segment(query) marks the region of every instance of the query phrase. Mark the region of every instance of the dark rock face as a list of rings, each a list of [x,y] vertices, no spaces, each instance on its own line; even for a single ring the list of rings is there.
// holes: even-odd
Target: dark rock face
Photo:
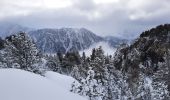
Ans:
[[[170,62],[169,56],[170,42],[170,24],[167,24],[158,26],[157,27],[147,31],[143,32],[138,39],[136,39],[132,45],[121,48],[116,52],[114,62],[114,66],[118,69],[122,70],[128,76],[128,80],[127,80],[131,88],[133,94],[137,93],[138,89],[136,88],[140,86],[139,84],[140,80],[143,80],[143,78],[141,78],[141,76],[150,77],[153,79],[152,82],[153,88],[159,87],[160,86],[156,83],[163,82],[170,87],[169,77],[170,75],[170,66],[169,62]]]

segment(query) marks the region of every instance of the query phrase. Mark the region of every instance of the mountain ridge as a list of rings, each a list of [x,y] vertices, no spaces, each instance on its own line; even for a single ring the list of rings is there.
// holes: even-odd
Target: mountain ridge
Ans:
[[[80,51],[83,50],[88,49],[90,46],[99,42],[104,42],[108,43],[111,47],[115,48],[119,45],[124,42],[128,42],[124,39],[120,39],[116,37],[112,36],[109,36],[105,37],[99,36],[89,30],[85,28],[64,28],[66,27],[60,28],[51,28],[33,29],[20,26],[22,25],[17,25],[13,24],[11,25],[7,25],[6,32],[4,28],[3,33],[4,31],[5,35],[1,36],[3,37],[14,34],[20,32],[25,32],[29,34],[33,39],[36,43],[38,47],[42,52],[49,53],[53,53],[60,52],[64,53],[69,51],[76,50]],[[1,27],[0,27],[0,30],[3,28]],[[0,32],[2,33],[2,31],[1,31]],[[1,26],[3,26],[2,24]]]

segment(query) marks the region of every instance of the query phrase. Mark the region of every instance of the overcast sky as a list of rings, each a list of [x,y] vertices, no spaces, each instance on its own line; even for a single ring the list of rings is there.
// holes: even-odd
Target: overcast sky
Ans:
[[[52,28],[71,27],[75,28],[79,28],[83,27],[88,29],[100,35],[122,35],[128,37],[133,37],[145,30],[158,25],[161,24],[170,22],[170,0],[0,0],[0,22],[10,22],[30,27],[41,28],[45,27]]]

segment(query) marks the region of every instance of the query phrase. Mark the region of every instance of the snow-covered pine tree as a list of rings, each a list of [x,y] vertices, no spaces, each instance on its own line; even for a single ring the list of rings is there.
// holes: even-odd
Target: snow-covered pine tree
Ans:
[[[102,100],[103,96],[103,94],[104,88],[103,90],[101,82],[100,85],[95,78],[93,77],[95,77],[95,73],[92,69],[92,67],[90,67],[87,73],[88,73],[88,75],[84,80],[83,77],[78,85],[75,81],[72,86],[72,90],[70,91],[76,92],[81,95],[86,96],[90,99],[88,100]]]
[[[22,32],[23,33],[19,33],[6,38],[5,52],[6,59],[8,63],[8,66],[12,66],[13,63],[16,63],[20,65],[21,69],[27,70],[35,73],[40,73],[39,70],[40,72],[40,67],[42,63],[41,58],[39,55],[39,52],[35,45],[35,44],[27,34]]]
[[[57,54],[55,55],[53,55],[49,54],[51,55],[46,55],[45,58],[47,61],[45,65],[47,68],[46,70],[52,71],[56,72],[61,73],[61,68],[59,59]]]
[[[126,79],[126,74],[124,75],[121,71],[116,69],[114,66],[112,57],[104,55],[104,50],[103,52],[102,47],[98,47],[100,48],[93,49],[92,58],[89,58],[93,60],[90,60],[85,63],[82,63],[83,65],[86,64],[91,67],[90,70],[85,69],[88,73],[86,79],[85,77],[81,77],[82,75],[80,70],[84,68],[83,66],[83,68],[79,66],[77,71],[76,69],[75,72],[78,72],[81,78],[77,80],[79,80],[79,84],[75,82],[73,83],[72,87],[72,91],[81,95],[89,97],[89,100],[129,100],[133,100],[133,97],[131,91],[127,82],[126,83],[127,77]],[[94,74],[88,74],[90,73],[96,73]],[[90,84],[93,83],[93,85]],[[91,70],[92,69],[94,70]],[[90,78],[91,77],[93,78]]]
[[[74,65],[73,70],[72,68],[71,76],[78,80],[82,79],[81,78],[80,72],[78,66],[79,65]]]
[[[82,61],[85,62],[86,62],[86,55],[84,51],[82,54]]]
[[[70,75],[70,74],[72,71],[75,65],[80,65],[81,63],[81,59],[78,51],[69,51],[71,52],[67,52],[63,58],[61,62],[62,73],[63,72],[65,74]]]
[[[4,50],[0,50],[0,68],[8,68],[7,64],[5,60]]]

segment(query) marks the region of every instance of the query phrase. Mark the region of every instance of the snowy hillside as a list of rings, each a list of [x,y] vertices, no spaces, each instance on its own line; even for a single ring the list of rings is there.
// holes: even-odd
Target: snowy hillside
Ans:
[[[67,28],[64,28],[60,29],[42,29],[29,32],[29,33],[34,40],[35,40],[38,47],[38,48],[44,52],[48,53],[52,53],[59,52],[59,51],[64,53],[68,51],[75,50],[82,50],[87,48],[94,43],[96,43],[103,40],[103,38],[96,35],[90,31],[86,29],[82,28],[81,29]]]
[[[65,52],[63,53],[74,50],[78,50],[82,51],[89,48],[91,49],[92,47],[105,46],[107,45],[107,47],[116,49],[121,43],[126,42],[124,43],[129,42],[125,39],[122,39],[111,36],[103,37],[99,36],[92,32],[84,28],[79,29],[73,28],[63,28],[59,29],[42,29],[29,32],[29,33],[33,38],[36,42],[37,45],[39,49],[46,53],[50,53],[61,52]],[[104,43],[106,45],[101,45]],[[110,52],[109,53],[110,55]]]
[[[70,86],[70,84],[74,79],[70,77],[58,74],[53,72],[49,72],[45,75],[47,75],[47,77],[43,77],[29,72],[17,69],[0,69],[0,99],[3,100],[87,100],[82,97],[76,94],[70,93],[68,89],[69,88],[64,88]],[[53,81],[54,77],[56,81]]]
[[[65,75],[63,75],[55,72],[49,71],[47,73],[46,71],[45,77],[55,83],[59,84],[60,86],[68,91],[71,89],[71,84],[75,81],[77,81],[73,78]]]

